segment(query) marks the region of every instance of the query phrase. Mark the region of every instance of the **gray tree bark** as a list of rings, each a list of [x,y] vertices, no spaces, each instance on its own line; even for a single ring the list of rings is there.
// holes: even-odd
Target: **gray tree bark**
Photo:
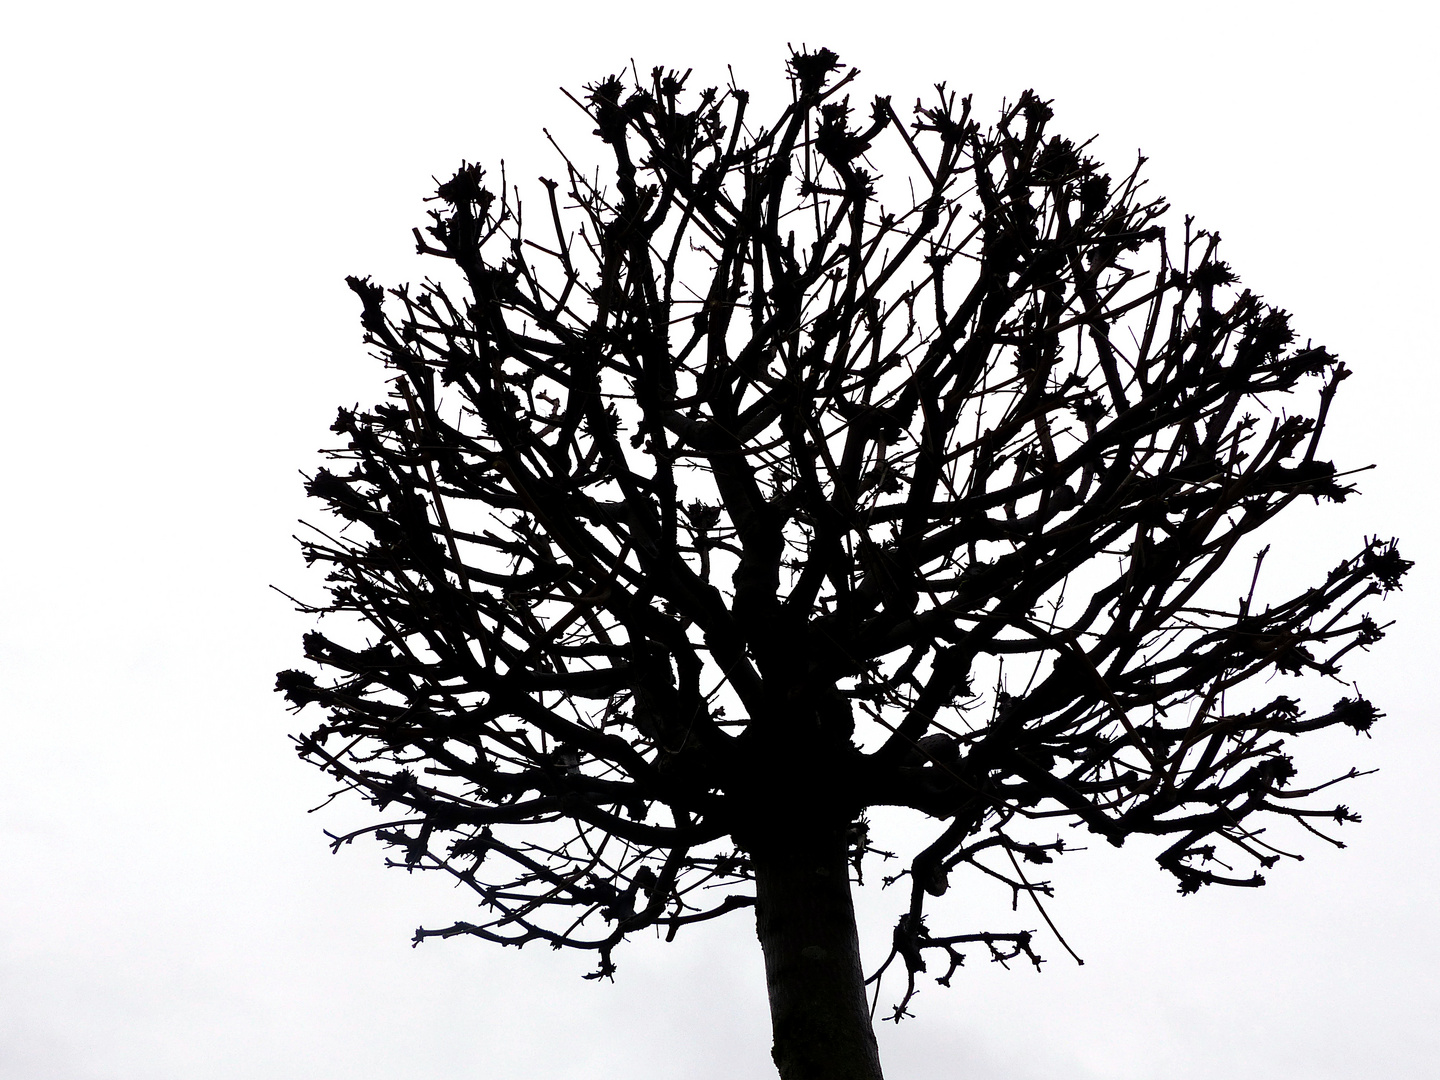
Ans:
[[[850,888],[844,827],[787,831],[769,837],[752,851],[757,893],[757,930],[764,956],[774,1039],[773,1056],[782,1080],[883,1080],[878,1049],[869,1015]]]

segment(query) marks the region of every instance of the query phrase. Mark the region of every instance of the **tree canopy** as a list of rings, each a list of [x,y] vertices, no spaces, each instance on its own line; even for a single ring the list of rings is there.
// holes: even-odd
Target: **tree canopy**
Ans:
[[[1116,845],[1140,836],[1183,893],[1209,885],[1255,886],[1283,853],[1264,829],[1284,821],[1319,836],[1357,816],[1331,796],[1335,776],[1297,777],[1289,740],[1328,727],[1368,732],[1380,712],[1348,685],[1319,711],[1265,683],[1274,673],[1339,677],[1344,656],[1383,637],[1366,605],[1397,586],[1407,567],[1392,541],[1369,539],[1309,589],[1268,599],[1257,531],[1298,500],[1341,502],[1354,490],[1320,446],[1345,365],[1292,331],[1289,315],[1241,287],[1210,233],[1145,194],[1140,165],[1109,174],[1078,144],[1050,132],[1051,105],[1028,91],[985,124],[944,84],[904,116],[884,96],[852,108],[853,71],[825,49],[790,56],[790,102],[766,120],[735,85],[693,91],[678,71],[604,78],[573,101],[591,117],[608,166],[594,171],[565,153],[530,201],[504,177],[467,163],[439,187],[417,249],[437,266],[433,279],[391,289],[354,277],[367,344],[393,374],[387,402],[338,412],[331,461],[306,487],[341,523],[316,523],[301,541],[305,558],[327,571],[328,599],[301,607],[327,619],[303,644],[313,670],[282,672],[278,684],[296,708],[318,703],[326,716],[297,742],[300,754],[385,812],[335,845],[372,833],[393,848],[395,866],[446,873],[475,891],[476,914],[416,933],[591,949],[604,976],[625,937],[759,906],[782,1076],[822,1075],[804,1043],[803,962],[847,947],[786,942],[786,899],[811,888],[787,866],[859,881],[876,860],[866,810],[899,807],[931,825],[927,843],[880,867],[884,883],[909,892],[882,969],[901,973],[897,1018],[926,970],[947,983],[971,943],[997,958],[1040,960],[1029,928],[957,925],[942,900],[955,873],[972,871],[1039,900],[1050,888],[1021,864],[1046,864],[1073,846],[1071,824]],[[853,917],[846,881],[799,922]]]

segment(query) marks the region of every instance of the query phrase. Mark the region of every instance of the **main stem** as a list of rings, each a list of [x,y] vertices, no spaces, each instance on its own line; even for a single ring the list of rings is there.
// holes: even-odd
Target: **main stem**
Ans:
[[[883,1080],[877,1045],[869,1016],[849,882],[845,831],[843,827],[795,829],[772,834],[751,850],[757,890],[757,932],[764,955],[774,1038],[773,1056],[782,1080]]]

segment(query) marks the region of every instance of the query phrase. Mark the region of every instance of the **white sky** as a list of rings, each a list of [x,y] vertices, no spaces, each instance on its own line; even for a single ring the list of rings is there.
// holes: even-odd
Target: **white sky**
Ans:
[[[1180,898],[1144,850],[1090,851],[1061,869],[1052,913],[1087,965],[1077,969],[1049,939],[1044,974],[982,965],[917,998],[918,1019],[880,1033],[892,1078],[1267,1080],[1430,1076],[1440,1049],[1437,679],[1436,404],[1436,19],[1428,5],[1067,3],[612,4],[38,4],[12,7],[0,28],[0,305],[4,396],[0,614],[0,1076],[34,1080],[707,1078],[771,1076],[761,962],[747,916],[623,953],[615,986],[581,981],[588,958],[456,941],[409,949],[412,928],[467,916],[465,896],[382,868],[375,846],[328,855],[320,829],[364,817],[364,806],[305,816],[328,792],[321,775],[293,760],[272,673],[297,662],[303,622],[266,585],[313,590],[289,537],[304,507],[296,470],[313,464],[337,403],[375,400],[380,372],[364,355],[346,272],[393,282],[421,276],[409,236],[432,182],[464,158],[508,162],[523,184],[552,165],[539,130],[586,132],[559,91],[636,62],[697,68],[696,86],[723,81],[725,62],[759,95],[780,94],[786,41],[828,45],[865,72],[860,90],[908,102],[937,79],[975,94],[981,117],[1028,85],[1056,100],[1055,131],[1088,137],[1116,170],[1143,147],[1153,188],[1221,233],[1240,275],[1356,369],[1335,412],[1329,449],[1344,466],[1376,462],[1358,502],[1300,519],[1279,542],[1288,567],[1323,570],[1373,533],[1398,536],[1417,570],[1383,614],[1398,621],[1388,642],[1347,670],[1389,715],[1373,738],[1319,747],[1320,757],[1382,769],[1340,796],[1366,816],[1343,853],[1308,844],[1306,864],[1277,867],[1269,887]],[[881,947],[889,922],[874,922],[867,941]]]

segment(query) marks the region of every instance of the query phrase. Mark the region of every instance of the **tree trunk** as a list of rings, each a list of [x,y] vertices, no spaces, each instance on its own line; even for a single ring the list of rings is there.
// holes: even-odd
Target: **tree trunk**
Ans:
[[[844,826],[837,829],[796,831],[768,837],[751,852],[757,891],[757,931],[764,955],[774,1038],[773,1056],[782,1080],[882,1080],[878,1050],[869,1016],[850,889]]]

